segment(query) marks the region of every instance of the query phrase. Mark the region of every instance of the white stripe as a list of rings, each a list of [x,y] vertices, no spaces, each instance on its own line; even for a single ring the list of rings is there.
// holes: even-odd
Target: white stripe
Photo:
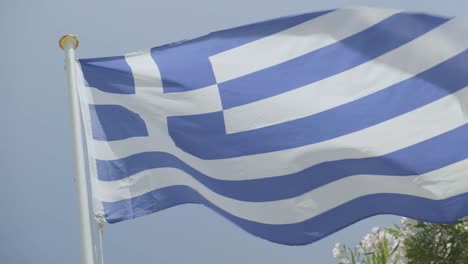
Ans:
[[[357,9],[340,9],[303,23],[278,33],[227,51],[211,56],[210,60],[213,66],[216,79],[219,82],[224,82],[286,61],[300,56],[334,43],[353,35],[366,29],[397,13],[399,11],[387,9],[367,8],[361,8]]]
[[[88,90],[87,102],[94,104],[119,104],[137,113],[152,111],[163,114],[166,116],[189,115],[209,113],[222,110],[218,89],[216,85],[212,85],[200,89],[177,93],[163,93],[155,87],[143,87],[137,88],[136,94],[114,94],[101,91],[97,89],[86,87]]]
[[[170,137],[162,133],[156,140],[136,145],[133,139],[126,140],[121,142],[111,142],[93,141],[96,151],[95,155],[97,159],[111,160],[125,157],[134,154],[146,151],[165,151],[173,154],[196,169],[213,178],[228,180],[236,180],[257,179],[288,174],[300,171],[311,166],[324,162],[343,159],[357,159],[383,155],[412,145],[451,130],[467,123],[466,106],[468,102],[468,86],[464,89],[410,112],[360,131],[319,143],[292,149],[220,160],[202,160],[182,151],[174,146]],[[165,123],[161,121],[159,125],[165,127]],[[167,146],[163,146],[165,142],[172,142]]]
[[[262,100],[233,108],[224,111],[225,124],[227,133],[233,133],[255,129],[285,122],[316,114],[363,97],[398,83],[426,70],[468,49],[468,17],[459,17],[447,22],[426,34],[369,62],[360,65],[349,70],[322,80],[285,93]],[[258,89],[266,89],[269,87],[258,87]]]
[[[176,169],[166,168],[143,172],[126,179],[114,182],[99,182],[101,193],[96,195],[105,202],[112,202],[135,197],[154,190],[170,186],[185,185],[191,187],[212,203],[231,214],[244,219],[267,224],[289,224],[301,222],[316,216],[340,205],[362,196],[373,194],[388,193],[411,195],[435,200],[444,199],[466,192],[468,188],[468,159],[419,176],[393,176],[361,175],[353,176],[336,181],[302,195],[288,199],[266,202],[248,202],[231,199],[215,193],[183,172]]]

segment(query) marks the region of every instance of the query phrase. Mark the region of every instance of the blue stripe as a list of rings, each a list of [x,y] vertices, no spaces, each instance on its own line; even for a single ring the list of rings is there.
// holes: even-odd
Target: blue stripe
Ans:
[[[92,134],[95,140],[109,141],[127,139],[127,138],[136,137],[148,136],[148,133],[146,125],[144,121],[139,115],[120,105],[89,105]]]
[[[211,33],[202,37],[187,41],[175,43],[151,49],[153,58],[157,64],[161,74],[164,93],[188,91],[215,84],[216,83],[213,71],[208,58],[210,56],[224,51],[262,38],[302,23],[320,16],[331,11],[324,11],[282,18]]]
[[[459,90],[468,85],[468,68],[465,64],[468,60],[468,50],[414,77],[357,100],[314,115],[264,128],[226,135],[222,111],[200,115],[168,117],[169,132],[176,145],[185,151],[203,159],[221,159],[262,153],[292,148],[316,143],[334,138],[372,126],[423,106]]]
[[[98,180],[105,181],[119,180],[149,169],[170,167],[179,169],[187,173],[213,191],[224,196],[239,200],[257,202],[279,200],[297,196],[334,181],[355,175],[382,175],[403,176],[420,175],[449,165],[468,158],[468,148],[461,146],[468,146],[468,123],[458,128],[435,137],[411,146],[382,156],[358,159],[346,159],[321,163],[305,169],[299,172],[286,175],[273,175],[269,178],[237,181],[229,181],[214,179],[198,171],[171,154],[159,152],[149,152],[137,154],[121,159],[111,161],[97,160]]]
[[[96,88],[105,92],[121,94],[135,94],[134,80],[131,69],[127,63],[124,56],[117,56],[115,57],[111,57],[88,59],[81,59],[79,60],[84,77],[87,86]]]
[[[273,242],[289,245],[296,245],[309,244],[367,217],[382,214],[392,214],[404,216],[419,220],[440,223],[450,223],[468,214],[468,193],[463,194],[443,200],[432,200],[413,196],[397,194],[378,194],[363,196],[341,205],[310,219],[300,223],[279,225],[263,224],[243,219],[232,215],[211,203],[189,187],[183,186],[174,186],[153,191],[134,198],[112,203],[103,203],[106,219],[110,224],[138,217],[162,210],[177,205],[187,203],[194,203],[203,204],[210,208],[251,234]]]
[[[233,80],[218,84],[224,110],[263,99],[297,88],[307,85],[339,73],[371,60],[416,38],[438,26],[448,20],[442,18],[425,15],[399,13],[367,29],[336,43],[318,50],[288,61]]]

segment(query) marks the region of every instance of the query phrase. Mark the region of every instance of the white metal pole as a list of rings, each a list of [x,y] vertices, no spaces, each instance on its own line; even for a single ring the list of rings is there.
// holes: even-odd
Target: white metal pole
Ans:
[[[78,39],[72,35],[65,35],[59,40],[59,44],[65,53],[65,62],[69,92],[69,99],[71,114],[73,136],[73,140],[75,167],[75,173],[74,177],[78,201],[80,233],[80,242],[81,264],[94,264],[93,247],[90,212],[88,199],[87,184],[85,165],[85,161],[82,132],[80,120],[80,111],[76,84],[75,61],[75,50],[78,46]]]

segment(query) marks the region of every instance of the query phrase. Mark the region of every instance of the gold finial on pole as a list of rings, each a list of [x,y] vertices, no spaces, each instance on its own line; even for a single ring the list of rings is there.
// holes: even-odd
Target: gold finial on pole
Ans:
[[[77,37],[73,35],[69,34],[62,36],[59,41],[59,44],[60,48],[65,49],[65,46],[67,42],[71,41],[73,44],[74,49],[78,49],[77,48],[79,45],[79,41]]]

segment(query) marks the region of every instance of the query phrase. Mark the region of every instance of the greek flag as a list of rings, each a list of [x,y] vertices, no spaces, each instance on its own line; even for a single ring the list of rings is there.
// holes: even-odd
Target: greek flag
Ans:
[[[293,245],[308,244],[364,218],[379,214],[394,214],[427,221],[444,223],[453,221],[468,214],[468,17],[448,18],[376,8],[346,8],[287,17],[216,32],[197,38],[122,56],[78,60],[76,70],[91,173],[95,212],[110,223],[136,218],[180,204],[193,203],[205,205],[253,235],[278,243]]]

